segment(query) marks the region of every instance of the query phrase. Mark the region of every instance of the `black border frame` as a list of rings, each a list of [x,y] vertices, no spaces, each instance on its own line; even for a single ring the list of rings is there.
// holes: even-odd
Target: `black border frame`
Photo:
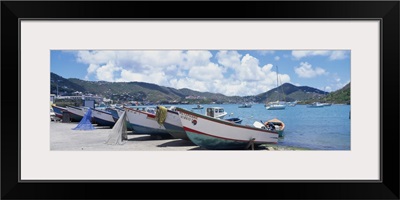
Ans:
[[[221,1],[217,2],[205,1],[120,1],[114,2],[100,1],[1,1],[1,78],[1,92],[7,98],[1,99],[2,116],[1,131],[1,198],[6,199],[117,199],[124,198],[147,199],[204,199],[208,198],[247,199],[259,198],[264,199],[399,199],[399,71],[399,1],[393,1],[268,1],[255,1],[251,2],[233,1]],[[336,181],[327,182],[309,181],[246,182],[190,181],[181,182],[167,181],[121,182],[74,181],[66,182],[19,182],[19,140],[20,124],[18,123],[18,134],[12,125],[20,115],[21,111],[20,102],[20,92],[19,55],[20,51],[19,32],[19,25],[20,19],[161,19],[200,19],[204,20],[227,19],[249,20],[258,19],[309,19],[313,20],[326,19],[346,20],[351,19],[381,19],[381,62],[380,87],[381,117],[380,121],[381,141],[381,181],[358,181],[354,182]],[[9,84],[10,77],[15,80],[18,73],[18,84]],[[18,96],[18,102],[9,97]],[[153,8],[155,7],[164,8],[160,11]],[[183,193],[186,188],[190,194]],[[18,114],[14,111],[18,105]]]

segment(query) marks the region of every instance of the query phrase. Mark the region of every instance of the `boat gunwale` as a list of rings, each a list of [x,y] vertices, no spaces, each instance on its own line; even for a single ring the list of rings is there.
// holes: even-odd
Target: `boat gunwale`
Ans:
[[[132,109],[134,108],[124,107],[124,109],[127,109],[129,111],[134,111],[138,112],[142,114],[145,114],[149,117],[154,118],[157,116],[155,114],[144,111],[138,110]]]
[[[277,131],[283,131],[285,127],[285,123],[282,121],[276,118],[273,119],[269,120],[267,120],[264,124],[265,127],[266,125],[266,123],[270,122],[274,124],[274,125],[278,125],[280,124],[275,124],[276,123],[280,123],[281,125],[281,129]]]
[[[72,108],[77,110],[81,110],[82,112],[82,108],[74,106],[66,106],[66,108]]]
[[[93,108],[92,107],[92,111],[96,111],[102,113],[112,115],[110,112],[100,110]]]
[[[63,111],[66,110],[68,110],[66,109],[68,108],[59,106],[53,105],[51,106],[59,109]]]
[[[275,134],[280,134],[276,131],[271,131],[264,129],[253,127],[252,127],[248,125],[239,124],[230,122],[223,119],[215,118],[204,115],[203,115],[189,111],[185,109],[177,107],[177,110],[179,110],[179,112],[183,112],[187,114],[192,114],[195,116],[202,118],[206,120],[213,121],[217,123],[220,123],[225,125],[232,126],[239,128],[250,129],[250,130],[259,131]],[[184,125],[183,127],[185,128]]]
[[[171,110],[167,109],[167,113],[168,112],[179,115],[180,114],[176,111]],[[156,110],[160,109],[159,108],[159,106],[156,106]]]

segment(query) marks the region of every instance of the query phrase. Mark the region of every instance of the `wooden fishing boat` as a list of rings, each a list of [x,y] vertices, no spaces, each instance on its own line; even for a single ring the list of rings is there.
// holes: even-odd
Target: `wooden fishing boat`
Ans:
[[[113,108],[107,108],[106,111],[110,112],[113,117],[114,121],[117,122],[118,120],[122,115],[125,110],[123,108],[115,107]],[[128,131],[133,131],[133,129],[130,125],[128,120],[126,116],[125,119],[126,117],[126,126]]]
[[[254,127],[253,126],[243,125],[212,117],[192,112],[179,107],[175,109],[178,111],[183,128],[191,141],[201,147],[208,149],[245,149],[253,144],[256,146],[261,144],[274,143],[278,143],[278,132]]]
[[[81,121],[83,117],[86,112],[83,109],[83,108],[72,106],[67,106],[66,109],[70,114],[70,117],[71,121],[78,122],[80,122]]]
[[[171,136],[167,131],[164,125],[157,122],[155,114],[140,110],[141,109],[135,110],[137,109],[129,108],[125,107],[124,109],[125,109],[127,116],[129,124],[133,129],[133,133],[142,134],[147,134],[156,136],[160,136],[163,138],[171,138]]]
[[[173,137],[179,139],[189,140],[189,139],[186,133],[183,128],[179,115],[177,111],[175,111],[176,107],[172,107],[168,109],[162,106],[157,106],[156,109],[156,119],[160,125],[162,123],[168,133]]]
[[[108,126],[112,128],[115,124],[115,122],[116,122],[111,113],[105,110],[92,109],[93,122],[99,126]]]
[[[66,111],[67,109],[63,107],[57,106],[53,104],[52,107],[56,117],[60,118],[61,119],[63,115],[63,111]]]

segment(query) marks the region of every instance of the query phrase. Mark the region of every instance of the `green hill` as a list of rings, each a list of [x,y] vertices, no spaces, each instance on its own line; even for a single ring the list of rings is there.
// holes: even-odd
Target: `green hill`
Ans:
[[[284,83],[284,84],[278,87],[268,91],[255,96],[258,102],[270,102],[277,101],[277,100],[290,102],[293,101],[307,101],[318,100],[326,96],[328,93],[315,88],[310,87],[306,86],[296,86],[292,84],[288,83]]]
[[[235,101],[241,97],[229,97],[219,93],[201,92],[191,90],[186,88],[177,90],[179,89],[161,86],[155,84],[140,82],[116,82],[94,81],[86,81],[74,78],[66,79],[51,72],[51,91],[53,94],[57,94],[57,81],[58,83],[58,93],[61,95],[73,95],[77,91],[86,94],[95,94],[116,100],[139,101],[160,102],[158,103],[175,102],[200,103],[209,103],[214,102],[219,103]]]
[[[56,74],[51,73],[51,93],[57,94],[57,85],[59,95],[77,95],[73,92],[81,92],[84,94],[92,94],[101,96],[118,101],[140,101],[158,103],[199,103],[203,104],[215,102],[216,103],[233,103],[254,102],[263,103],[280,100],[291,101],[301,101],[305,103],[313,101],[324,101],[336,103],[350,103],[350,83],[340,90],[329,94],[318,89],[306,86],[296,86],[289,83],[286,83],[278,87],[257,95],[241,97],[239,96],[227,96],[219,93],[203,92],[195,91],[187,88],[179,89],[161,86],[155,84],[140,82],[117,82],[95,81],[87,81],[74,78],[66,79]]]
[[[325,101],[337,104],[350,104],[351,90],[350,83],[349,83],[343,87],[343,88],[331,93],[327,95]]]

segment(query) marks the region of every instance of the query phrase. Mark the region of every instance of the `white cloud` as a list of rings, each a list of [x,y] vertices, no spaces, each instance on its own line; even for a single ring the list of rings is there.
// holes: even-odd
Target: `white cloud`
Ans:
[[[188,51],[184,54],[183,54],[181,59],[183,59],[182,61],[182,65],[184,68],[185,69],[189,69],[193,66],[199,66],[208,65],[206,64],[210,63],[210,59],[212,56],[211,52],[207,51],[196,51],[192,50],[194,51]],[[160,59],[159,57],[158,59]]]
[[[118,67],[112,62],[108,62],[107,64],[100,67],[96,69],[96,75],[98,79],[99,80],[113,82],[114,80],[114,72],[116,72],[122,70]]]
[[[213,92],[213,91],[208,89],[211,89],[207,87],[206,82],[201,81],[197,80],[187,77],[179,79],[174,78],[169,81],[170,86],[178,89],[185,88],[202,92]]]
[[[328,51],[292,51],[292,56],[296,59],[300,59],[304,57],[312,56],[316,56],[318,55],[322,56],[326,56],[330,54],[330,52]]]
[[[299,60],[299,59],[311,56],[329,56],[329,60],[339,60],[347,58],[350,51],[300,51],[294,50],[296,51],[292,51],[292,55],[294,59]]]
[[[93,64],[98,65],[106,63],[110,61],[111,60],[115,60],[115,52],[113,51],[78,51],[77,54],[77,61],[81,63],[88,64]]]
[[[121,76],[118,80],[117,78],[117,82],[129,82],[138,81],[140,82],[145,80],[145,76],[143,76],[143,74],[136,73],[128,70],[123,69],[122,71],[121,69]]]
[[[348,51],[333,51],[330,56],[329,59],[332,60],[340,60],[344,59],[348,57]]]
[[[301,62],[299,67],[295,67],[294,69],[296,74],[300,77],[305,78],[310,78],[321,75],[327,74],[327,73],[324,69],[317,67],[315,69],[311,67],[313,66],[307,62]]]
[[[87,70],[88,74],[92,74],[92,73],[96,72],[96,71],[100,66],[96,64],[90,64]]]
[[[327,87],[320,89],[326,92],[331,92],[332,90],[333,89],[329,86],[325,86]]]
[[[205,66],[193,66],[189,71],[188,76],[193,78],[197,80],[206,81],[211,81],[221,79],[223,79],[222,68],[220,67],[216,64],[212,63],[209,63]]]
[[[75,53],[77,62],[85,64],[87,73],[85,78],[89,80],[91,79],[114,82],[129,82],[133,81],[146,82],[179,89],[186,88],[203,92],[208,92],[221,93],[227,95],[255,95],[276,87],[276,82],[277,76],[272,64],[260,64],[259,60],[249,54],[243,56],[236,51],[219,51],[214,55],[209,51],[199,51],[195,50],[185,51],[173,51],[169,50],[161,51],[150,51],[79,51]],[[281,83],[290,82],[290,77],[286,74],[279,74]],[[270,51],[265,53],[272,54],[275,52]]]
[[[276,52],[272,50],[258,50],[258,52],[257,50],[258,54],[259,54],[264,56],[269,54],[273,54]]]
[[[275,61],[279,61],[280,59],[280,57],[279,56],[275,56],[274,60],[275,58]]]
[[[241,57],[243,56],[236,51],[219,51],[216,55],[217,60],[218,58],[218,63],[228,68],[235,68],[241,65]]]
[[[329,78],[328,83],[329,81],[329,85],[327,87],[331,88],[330,89],[330,91],[335,91],[342,88],[351,81],[349,80],[348,80],[344,82],[342,82],[343,80],[344,79],[340,78],[339,74],[335,73],[332,73]]]

